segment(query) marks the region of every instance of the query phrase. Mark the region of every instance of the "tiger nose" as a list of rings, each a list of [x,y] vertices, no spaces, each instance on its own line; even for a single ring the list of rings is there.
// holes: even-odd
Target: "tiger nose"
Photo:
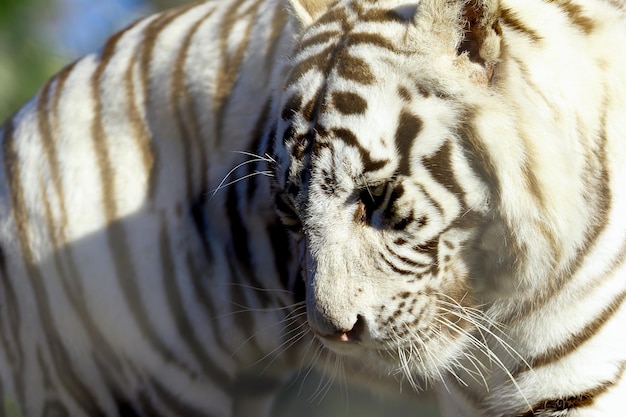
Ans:
[[[328,322],[323,326],[319,326],[312,325],[311,327],[314,333],[319,337],[328,341],[348,343],[357,343],[361,341],[366,328],[366,323],[364,317],[358,314],[352,326],[346,326],[338,327]]]

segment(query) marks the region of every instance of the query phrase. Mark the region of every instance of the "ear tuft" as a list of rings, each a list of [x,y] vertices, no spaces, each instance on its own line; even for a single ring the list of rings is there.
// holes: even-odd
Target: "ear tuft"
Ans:
[[[461,17],[464,23],[464,34],[463,39],[458,47],[458,54],[466,53],[470,61],[479,64],[484,68],[488,82],[492,77],[495,65],[500,57],[501,36],[501,29],[499,23],[499,19],[500,15],[497,1],[489,0],[470,0],[464,2]]]
[[[337,0],[287,0],[287,8],[297,28],[301,30],[308,27],[323,14],[327,11],[331,4]]]

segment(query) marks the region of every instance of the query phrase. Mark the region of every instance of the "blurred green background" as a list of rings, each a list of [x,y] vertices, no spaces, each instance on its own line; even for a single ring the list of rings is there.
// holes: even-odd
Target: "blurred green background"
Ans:
[[[6,119],[29,99],[48,78],[64,66],[88,52],[97,49],[109,35],[142,16],[186,2],[185,0],[0,0],[0,121]],[[415,416],[434,417],[438,415],[430,400],[417,404],[414,399],[397,395],[386,396],[357,387],[348,387],[336,381],[320,396],[320,386],[325,387],[326,379],[313,372],[288,384],[282,392],[274,413],[276,417],[353,417],[404,417]]]
[[[0,0],[0,120],[4,120],[25,103],[50,76],[75,59],[99,47],[108,36],[140,17],[170,7],[187,2],[183,0]]]

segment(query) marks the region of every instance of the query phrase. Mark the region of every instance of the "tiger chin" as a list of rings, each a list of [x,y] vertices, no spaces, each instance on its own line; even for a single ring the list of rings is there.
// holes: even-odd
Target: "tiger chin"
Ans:
[[[309,327],[326,348],[405,378],[414,385],[438,383],[445,416],[601,416],[621,413],[620,398],[626,391],[626,340],[620,327],[626,323],[626,224],[621,213],[626,209],[626,194],[620,184],[626,177],[626,126],[621,120],[626,112],[626,24],[622,2],[590,1],[423,1],[407,4],[379,1],[290,2],[299,32],[293,57],[285,64],[283,80],[275,101],[275,113],[281,116],[273,126],[268,145],[274,162],[274,191],[277,209],[299,248]]]

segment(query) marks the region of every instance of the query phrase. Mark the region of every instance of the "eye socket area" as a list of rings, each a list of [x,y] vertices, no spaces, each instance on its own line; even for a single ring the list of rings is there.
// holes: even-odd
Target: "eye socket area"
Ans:
[[[297,213],[297,211],[293,203],[287,194],[283,193],[276,193],[274,199],[276,211],[283,226],[290,231],[296,233],[300,233],[302,230],[302,225]]]
[[[389,201],[389,196],[393,187],[392,186],[392,181],[386,181],[366,186],[359,190],[359,203],[357,211],[356,218],[359,222],[365,223],[371,225],[372,219],[372,215],[377,211],[385,208]]]

